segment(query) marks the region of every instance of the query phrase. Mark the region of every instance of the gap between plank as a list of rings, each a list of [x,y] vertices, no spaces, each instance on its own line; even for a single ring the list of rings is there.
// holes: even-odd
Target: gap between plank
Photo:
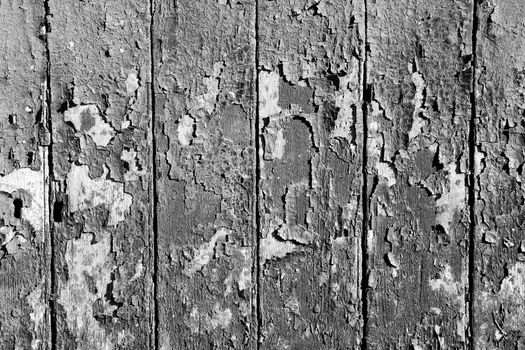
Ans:
[[[363,95],[362,108],[362,120],[363,128],[362,151],[362,189],[361,193],[362,199],[362,230],[361,253],[362,257],[361,286],[362,316],[363,320],[362,327],[362,338],[361,349],[367,350],[368,326],[368,298],[367,294],[368,278],[368,249],[367,238],[369,222],[368,215],[369,208],[368,203],[369,200],[368,195],[367,159],[368,155],[367,149],[368,129],[368,106],[371,101],[371,92],[368,86],[367,75],[367,60],[369,47],[368,38],[368,20],[367,1],[363,0],[364,22],[363,55],[362,97]]]
[[[261,175],[260,158],[259,154],[260,150],[260,135],[259,90],[259,74],[258,74],[260,54],[259,49],[259,1],[255,0],[255,17],[254,21],[255,33],[255,60],[254,64],[255,88],[255,120],[254,124],[255,160],[255,173],[254,190],[255,194],[254,213],[254,222],[256,237],[255,238],[256,261],[254,265],[256,280],[256,317],[257,321],[256,342],[256,349],[260,350],[260,339],[262,332],[262,318],[260,280],[261,280],[260,251],[261,224],[260,211],[260,183]]]
[[[49,134],[49,143],[47,146],[47,168],[48,182],[47,186],[48,194],[48,241],[50,245],[50,261],[49,265],[50,275],[50,290],[48,304],[50,312],[50,332],[51,350],[57,350],[57,331],[56,300],[57,279],[55,265],[56,260],[55,243],[54,214],[54,199],[53,186],[54,180],[53,157],[53,136],[51,102],[51,59],[49,39],[49,35],[51,32],[51,26],[50,19],[51,15],[49,1],[51,0],[44,0],[44,12],[45,17],[44,21],[45,33],[46,69],[46,77],[44,89],[44,104],[42,112],[43,117],[41,122]]]
[[[152,273],[153,289],[154,310],[152,330],[152,340],[150,340],[150,346],[153,345],[155,349],[159,349],[159,320],[158,285],[159,276],[158,275],[159,260],[158,247],[158,232],[157,209],[158,201],[157,186],[156,182],[157,178],[157,164],[156,159],[157,145],[155,136],[156,126],[155,82],[155,67],[154,34],[154,26],[155,0],[150,0],[149,4],[150,18],[150,75],[151,85],[149,90],[150,96],[152,141],[151,162],[153,178],[152,181],[152,208],[151,212],[153,231],[153,269]]]
[[[472,59],[471,63],[472,69],[471,92],[470,96],[471,110],[471,117],[469,123],[469,133],[468,137],[469,151],[469,177],[468,196],[470,220],[469,231],[469,261],[468,300],[468,305],[469,325],[470,331],[468,334],[469,348],[474,350],[474,310],[475,288],[475,247],[476,225],[475,200],[475,190],[476,178],[475,169],[476,135],[476,116],[477,112],[476,107],[476,78],[477,44],[477,33],[479,24],[477,0],[473,0],[472,50]]]

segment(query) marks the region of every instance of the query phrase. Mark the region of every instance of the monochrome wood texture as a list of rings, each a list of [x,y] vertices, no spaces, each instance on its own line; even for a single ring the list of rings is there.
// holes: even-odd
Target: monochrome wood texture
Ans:
[[[364,5],[360,0],[315,2],[304,0],[260,1],[258,9],[259,58],[258,67],[259,94],[260,172],[260,231],[259,242],[261,330],[261,349],[355,349],[361,342],[362,317],[361,308],[361,242],[362,140],[362,89],[364,42]]]
[[[152,140],[151,93],[150,10],[148,2],[135,0],[81,1],[49,0],[50,30],[49,37],[52,127],[53,229],[55,285],[56,349],[143,349],[152,347],[153,286],[152,281],[153,253],[152,200]]]
[[[0,289],[0,349],[48,349],[50,342],[50,317],[47,298],[50,286],[50,261],[48,252],[50,244],[47,232],[49,208],[47,194],[48,169],[47,151],[49,140],[47,127],[45,99],[46,83],[46,55],[44,19],[44,1],[27,1],[8,0],[0,2],[0,123],[2,130],[0,141]]]
[[[255,349],[257,330],[254,265],[255,261],[254,181],[255,175],[254,123],[255,109],[255,1],[178,0],[177,2],[162,0],[156,2],[154,10],[155,134],[158,168],[156,177],[158,202],[156,210],[158,233],[158,255],[157,286],[159,349]]]
[[[525,9],[521,0],[199,0],[0,0],[0,301],[0,349],[159,349],[316,349],[525,349],[525,258],[523,165],[525,161]]]
[[[523,229],[525,214],[523,204],[525,197],[523,173],[525,137],[525,9],[521,0],[500,2],[482,2],[478,9],[479,27],[477,34],[476,114],[475,172],[476,178],[476,219],[475,262],[474,345],[476,349],[525,349],[525,236]]]
[[[370,45],[367,61],[368,130],[367,161],[370,224],[367,235],[367,315],[367,346],[372,349],[432,349],[465,347],[469,322],[467,302],[468,290],[469,209],[467,185],[469,152],[468,138],[471,115],[470,97],[472,81],[472,36],[473,2],[445,0],[435,1],[367,1],[367,40]]]

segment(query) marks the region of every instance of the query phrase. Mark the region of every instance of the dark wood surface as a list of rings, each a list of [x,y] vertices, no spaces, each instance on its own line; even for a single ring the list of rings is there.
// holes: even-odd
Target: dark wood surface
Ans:
[[[426,0],[149,0],[0,0],[0,239],[0,349],[292,349],[525,349],[525,239],[523,235],[525,99],[525,15],[522,1]]]

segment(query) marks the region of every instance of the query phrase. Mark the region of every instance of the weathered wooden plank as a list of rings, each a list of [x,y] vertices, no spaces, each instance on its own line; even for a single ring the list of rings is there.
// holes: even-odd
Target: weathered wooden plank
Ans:
[[[151,85],[150,10],[148,2],[135,0],[83,1],[63,0],[49,0],[51,32],[49,38],[51,69],[52,136],[54,223],[56,285],[57,349],[148,349],[152,340],[152,240],[153,236],[151,214],[152,190],[152,166],[150,89]]]
[[[476,218],[475,263],[474,344],[476,349],[525,349],[525,237],[523,230],[525,215],[523,204],[525,197],[523,178],[525,119],[525,10],[523,1],[481,2],[478,9],[479,27],[477,34],[476,115],[476,146],[475,161],[476,189]]]
[[[259,118],[261,141],[260,213],[261,223],[259,258],[260,267],[261,349],[357,349],[361,343],[362,331],[361,303],[362,155],[363,128],[362,121],[362,89],[364,42],[364,4],[360,1],[325,1],[291,0],[274,2],[259,1]]]
[[[255,245],[253,211],[254,163],[255,157],[253,135],[254,128],[255,10],[254,0],[205,0],[201,1],[187,0],[170,1],[162,0],[156,2],[154,18],[155,78],[155,134],[158,165],[157,180],[158,203],[157,207],[159,252],[158,271],[159,349],[254,349],[256,331],[254,261]]]
[[[50,337],[48,298],[49,292],[48,221],[49,208],[48,204],[47,167],[46,113],[44,101],[46,82],[45,12],[43,1],[0,0],[0,125],[2,131],[0,138],[0,298],[0,349],[47,349]]]
[[[469,213],[467,184],[469,155],[468,148],[469,123],[471,113],[472,1],[441,0],[437,1],[403,0],[399,1],[369,1],[367,8],[367,24],[370,49],[367,60],[369,106],[367,116],[368,135],[367,154],[370,198],[369,211],[370,224],[367,241],[368,261],[367,302],[368,306],[367,343],[370,349],[413,349],[464,348],[466,343],[468,323],[468,261]]]

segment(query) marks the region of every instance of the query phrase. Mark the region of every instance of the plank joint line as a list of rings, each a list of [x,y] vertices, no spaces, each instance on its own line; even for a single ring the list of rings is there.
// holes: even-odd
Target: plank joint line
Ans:
[[[478,11],[477,0],[473,0],[473,14],[472,37],[472,58],[471,63],[472,69],[470,103],[471,101],[471,117],[469,123],[469,133],[468,137],[469,151],[469,176],[468,195],[470,222],[469,229],[469,262],[468,299],[469,331],[468,336],[470,349],[474,350],[474,316],[475,280],[474,271],[475,273],[475,245],[476,227],[475,198],[475,186],[476,176],[475,171],[476,125],[476,77],[477,44],[478,18]]]
[[[261,276],[260,255],[260,231],[261,227],[260,208],[260,171],[261,173],[259,150],[260,146],[260,124],[259,101],[259,73],[258,75],[260,53],[259,50],[259,1],[257,0],[255,2],[254,26],[255,32],[255,60],[254,64],[255,68],[254,72],[255,82],[255,119],[254,126],[255,168],[254,195],[255,201],[254,206],[255,236],[255,250],[256,260],[255,264],[256,288],[256,318],[257,322],[256,333],[256,349],[260,350],[260,339],[262,332],[262,316],[261,303],[260,282]]]
[[[367,68],[368,42],[367,33],[368,29],[367,6],[367,1],[363,0],[364,22],[364,26],[362,76],[362,94],[363,98],[362,105],[362,119],[363,129],[362,152],[362,189],[361,193],[362,199],[362,239],[361,243],[362,255],[361,287],[362,313],[362,338],[361,349],[367,350],[368,308],[367,290],[368,280],[368,263],[367,259],[368,255],[367,235],[368,231],[368,188],[367,165],[367,158],[368,154],[367,150],[368,130],[368,106],[371,101],[371,92],[368,86],[367,77]]]
[[[158,268],[159,264],[158,251],[158,231],[157,212],[158,198],[156,182],[157,180],[157,169],[156,156],[157,148],[155,134],[156,113],[155,96],[155,82],[154,37],[154,28],[155,0],[150,0],[149,4],[150,16],[150,73],[151,85],[149,91],[151,95],[150,99],[151,109],[151,125],[152,149],[151,162],[153,178],[152,181],[152,211],[153,241],[153,269],[152,273],[153,287],[154,316],[153,319],[152,332],[154,348],[159,350],[159,320],[158,285]]]

